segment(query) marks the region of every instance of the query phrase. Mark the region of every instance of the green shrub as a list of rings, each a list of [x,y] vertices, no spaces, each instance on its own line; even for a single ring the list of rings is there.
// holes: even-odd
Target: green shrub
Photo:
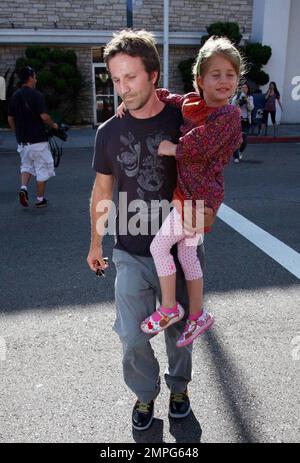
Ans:
[[[223,37],[221,36],[228,37],[234,44],[238,45],[242,39],[242,35],[240,31],[238,23],[232,22],[216,22],[207,27],[208,36],[203,36],[201,40],[201,47],[209,37],[214,36]]]
[[[74,66],[71,65],[66,63],[61,63],[56,67],[58,76],[66,79],[71,78],[73,78],[72,77],[74,73]]]
[[[55,114],[56,119],[64,121],[71,124],[78,120],[77,113],[82,90],[85,88],[86,84],[82,75],[77,66],[77,60],[76,53],[72,50],[65,50],[58,48],[49,49],[49,47],[34,45],[26,48],[24,57],[21,57],[16,60],[16,67],[15,71],[18,72],[23,66],[32,66],[37,72],[37,89],[41,91],[45,97],[47,106],[50,114]]]
[[[64,50],[62,50],[58,48],[57,48],[50,51],[49,60],[55,63],[59,63],[64,62]]]
[[[19,70],[26,66],[29,66],[29,63],[30,61],[24,57],[23,57],[16,59],[16,70]]]
[[[37,59],[41,61],[45,62],[49,59],[49,55],[50,49],[47,47],[42,46],[38,45],[32,45],[34,46],[30,46],[25,50],[25,54],[28,59]]]
[[[77,62],[77,57],[76,53],[72,50],[67,50],[65,53],[64,61],[69,64],[76,66]]]
[[[179,63],[178,67],[181,73],[184,84],[184,90],[185,92],[189,92],[194,90],[193,83],[192,66],[193,68],[194,59],[190,58]]]
[[[54,82],[54,86],[56,91],[60,93],[66,92],[68,87],[67,84],[66,80],[62,78],[58,77],[57,77]]]
[[[46,69],[45,69],[38,74],[38,81],[39,87],[44,89],[44,88],[48,86],[50,87],[54,85],[55,80],[55,76],[50,70]]]
[[[266,65],[271,57],[272,53],[272,51],[271,47],[255,42],[256,43],[249,43],[242,47],[241,48],[244,52],[250,62],[263,65]]]
[[[253,65],[247,75],[247,79],[250,81],[254,82],[257,86],[264,85],[266,85],[269,81],[269,75],[258,67]]]

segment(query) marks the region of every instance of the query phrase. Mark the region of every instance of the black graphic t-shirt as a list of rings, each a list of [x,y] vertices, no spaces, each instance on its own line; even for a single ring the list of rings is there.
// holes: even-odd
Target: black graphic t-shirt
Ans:
[[[131,116],[128,111],[122,119],[113,117],[100,126],[96,135],[93,167],[97,173],[114,176],[117,184],[117,197],[116,248],[122,249],[132,254],[143,256],[150,256],[149,246],[161,223],[161,218],[166,215],[165,206],[172,201],[173,192],[176,186],[176,166],[175,157],[163,156],[158,156],[158,146],[162,140],[169,140],[176,144],[180,135],[180,126],[183,122],[180,110],[166,105],[163,110],[156,116],[146,119],[138,119]],[[164,206],[162,200],[166,200]]]

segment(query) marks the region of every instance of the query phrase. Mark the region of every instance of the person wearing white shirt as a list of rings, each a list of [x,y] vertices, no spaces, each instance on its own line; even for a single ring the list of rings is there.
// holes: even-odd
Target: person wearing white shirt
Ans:
[[[254,103],[252,95],[250,95],[250,88],[248,83],[244,83],[241,87],[240,91],[232,98],[231,104],[240,108],[241,116],[241,122],[242,128],[243,140],[242,144],[239,149],[235,151],[233,155],[235,164],[239,162],[242,158],[242,154],[245,150],[247,145],[247,141],[249,130],[251,123],[251,115],[254,108]]]
[[[6,99],[6,83],[4,77],[0,76],[0,99],[1,101],[5,101]]]

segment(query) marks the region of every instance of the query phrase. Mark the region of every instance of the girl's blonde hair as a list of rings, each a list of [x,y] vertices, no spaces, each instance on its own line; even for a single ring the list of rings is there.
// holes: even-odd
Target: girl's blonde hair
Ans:
[[[200,94],[203,98],[203,94],[201,88],[199,88],[197,81],[197,77],[200,76],[203,78],[207,72],[212,58],[218,55],[222,56],[228,60],[232,65],[239,79],[245,72],[245,62],[243,58],[240,53],[234,45],[229,39],[225,37],[220,37],[214,36],[209,38],[201,48],[199,52],[195,63],[192,70],[194,79],[194,87]]]

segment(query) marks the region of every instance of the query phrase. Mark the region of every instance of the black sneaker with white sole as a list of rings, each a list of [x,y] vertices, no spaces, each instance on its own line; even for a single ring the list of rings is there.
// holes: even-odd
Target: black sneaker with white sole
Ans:
[[[44,199],[41,201],[36,202],[35,205],[35,206],[39,208],[46,207],[48,202],[46,198],[42,198]]]
[[[29,201],[28,192],[26,189],[22,188],[21,188],[19,192],[19,200],[20,204],[24,207],[28,207],[29,206],[28,201]]]
[[[137,401],[134,406],[132,414],[132,425],[135,430],[137,430],[141,431],[146,430],[151,426],[154,416],[154,402],[152,399],[152,401],[148,403],[140,402],[142,401]]]
[[[170,397],[169,408],[169,416],[172,418],[184,418],[188,416],[191,410],[189,397],[188,396],[187,389],[185,392],[179,393],[171,393]]]

